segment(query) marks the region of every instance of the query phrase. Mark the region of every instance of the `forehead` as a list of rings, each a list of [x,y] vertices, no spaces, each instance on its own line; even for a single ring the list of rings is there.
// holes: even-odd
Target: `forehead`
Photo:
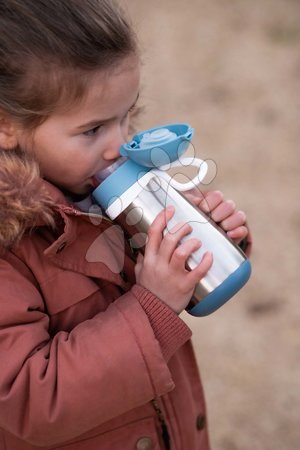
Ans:
[[[102,103],[104,104],[115,99],[117,100],[121,97],[125,97],[129,96],[139,88],[139,82],[140,74],[139,65],[136,63],[126,61],[120,66],[116,67],[116,68],[106,72],[97,73],[93,76],[88,84],[85,98],[87,102],[91,102],[99,97]]]
[[[97,113],[106,114],[116,114],[124,108],[130,107],[137,95],[139,89],[140,73],[140,67],[138,59],[132,57],[124,60],[115,67],[105,71],[96,71],[87,75],[85,82],[85,91],[83,97],[73,104],[68,111],[70,120],[73,116]]]

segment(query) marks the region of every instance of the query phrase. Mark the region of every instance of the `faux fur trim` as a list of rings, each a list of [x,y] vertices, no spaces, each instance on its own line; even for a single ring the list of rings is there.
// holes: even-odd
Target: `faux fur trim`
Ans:
[[[0,245],[6,248],[10,248],[18,243],[26,230],[34,227],[41,223],[49,225],[54,227],[54,219],[53,215],[54,207],[53,203],[43,186],[43,182],[40,176],[38,165],[36,161],[23,153],[16,151],[2,151],[0,153]]]

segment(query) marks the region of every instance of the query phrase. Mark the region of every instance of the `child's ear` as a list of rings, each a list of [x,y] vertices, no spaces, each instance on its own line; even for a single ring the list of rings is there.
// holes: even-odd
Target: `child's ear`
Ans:
[[[11,118],[8,114],[5,113],[0,110],[0,148],[4,150],[8,150],[16,148],[18,144],[16,127]]]

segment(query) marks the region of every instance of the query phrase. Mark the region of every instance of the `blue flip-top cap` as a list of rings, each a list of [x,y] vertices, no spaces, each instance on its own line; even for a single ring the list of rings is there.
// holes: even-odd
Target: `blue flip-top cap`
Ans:
[[[110,175],[93,191],[93,195],[96,201],[106,210],[113,200],[118,198],[147,172],[154,168],[158,168],[176,160],[186,151],[193,136],[195,130],[188,124],[182,123],[178,123],[152,128],[139,133],[134,136],[132,141],[121,146],[120,151],[121,156],[130,158],[120,166]]]
[[[186,151],[193,136],[194,130],[189,124],[181,123],[170,124],[146,130],[135,135],[134,136],[131,142],[122,145],[120,149],[120,154],[143,166],[157,168],[165,164],[171,163],[176,160]]]
[[[120,198],[123,193],[125,192],[135,183],[151,169],[150,167],[144,167],[132,161],[128,160],[119,167],[110,175],[94,190],[92,194],[95,199],[99,205],[101,205],[105,211],[109,206],[116,198]]]

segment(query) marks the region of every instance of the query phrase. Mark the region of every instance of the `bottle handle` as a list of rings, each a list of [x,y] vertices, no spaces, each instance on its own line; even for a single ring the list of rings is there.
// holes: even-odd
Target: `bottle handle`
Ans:
[[[169,164],[161,166],[157,169],[152,169],[151,172],[166,180],[173,188],[181,192],[190,190],[194,188],[202,181],[207,173],[208,169],[208,164],[204,161],[200,159],[191,157],[187,157],[185,158],[181,158]],[[193,179],[186,183],[181,183],[177,181],[169,175],[166,171],[167,170],[174,167],[186,166],[191,165],[199,168],[198,174]]]

